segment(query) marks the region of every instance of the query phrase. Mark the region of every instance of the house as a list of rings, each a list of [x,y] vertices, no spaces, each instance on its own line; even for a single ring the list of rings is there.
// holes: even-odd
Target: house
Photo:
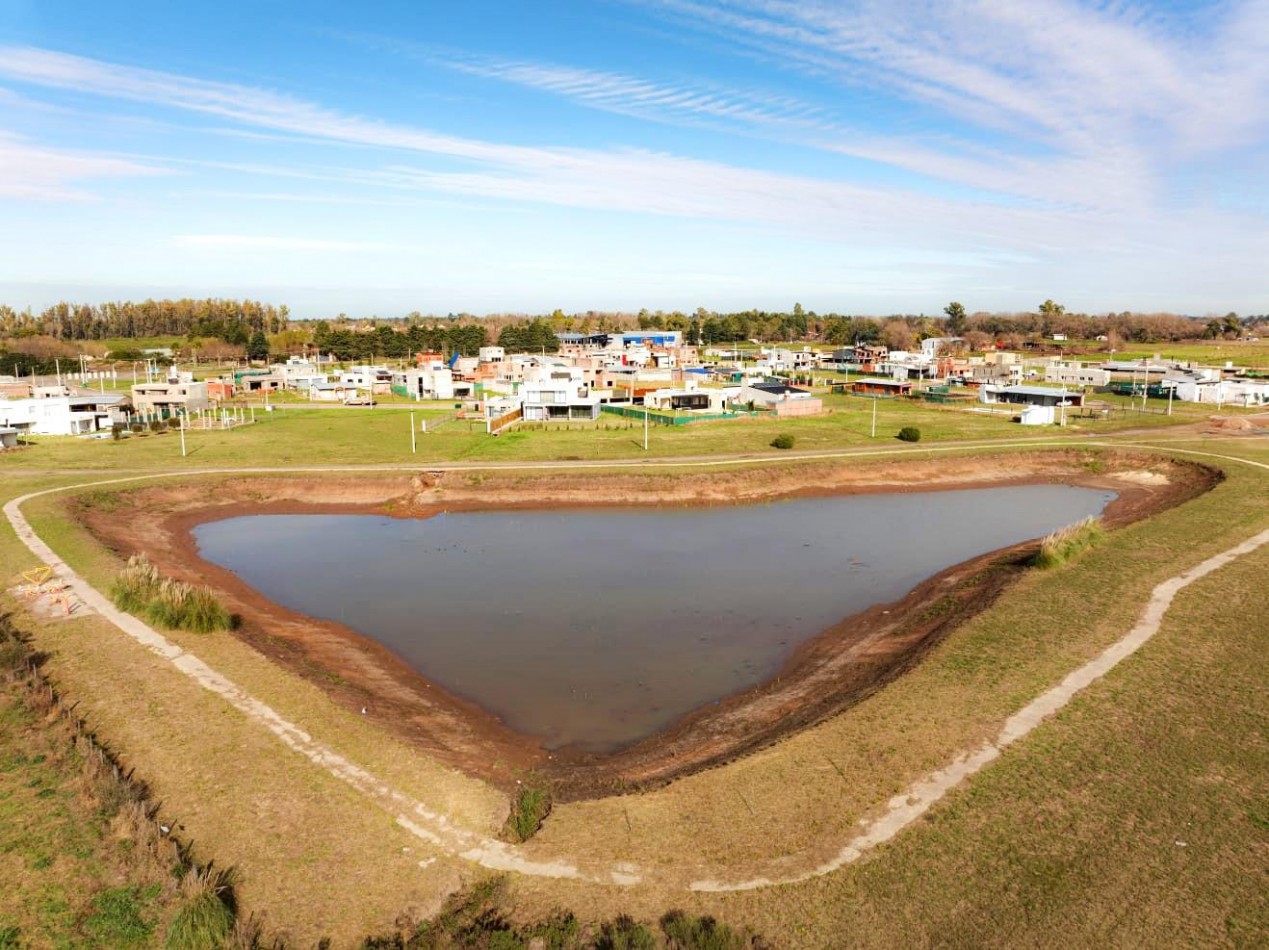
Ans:
[[[1102,387],[1110,384],[1110,373],[1103,369],[1075,361],[1070,362],[1054,361],[1044,366],[1044,381],[1066,385]]]
[[[672,411],[724,412],[727,406],[729,391],[721,389],[703,389],[691,384],[683,388],[658,389],[644,394],[643,399],[644,405],[652,409]],[[731,394],[739,394],[739,389],[731,389]]]
[[[600,398],[583,381],[581,371],[574,368],[544,368],[535,370],[521,387],[519,395],[525,421],[572,420],[596,420],[600,413]]]
[[[1007,386],[983,385],[980,390],[980,400],[986,404],[1005,404],[1052,407],[1082,407],[1084,400],[1083,393],[1062,389],[1023,385]]]
[[[912,383],[903,380],[879,378],[865,378],[852,381],[850,388],[851,392],[857,395],[867,395],[893,397],[911,395],[913,387]]]
[[[412,399],[449,400],[455,398],[455,386],[452,371],[443,365],[434,363],[415,369],[394,373],[392,377],[393,390]]]
[[[137,412],[147,416],[167,417],[181,412],[188,413],[204,410],[209,407],[208,388],[206,382],[162,382],[139,384],[132,386],[132,403]]]
[[[330,402],[346,402],[349,396],[356,394],[356,387],[351,387],[337,381],[324,381],[311,384],[308,390],[309,399],[313,401]]]
[[[211,379],[205,381],[208,399],[214,402],[223,402],[232,399],[235,393],[235,386],[232,380],[226,379]]]
[[[777,417],[794,417],[820,414],[823,410],[822,400],[815,397],[809,391],[777,382],[751,382],[741,387],[738,394],[733,401],[740,404],[769,410],[775,413]]]
[[[16,429],[20,433],[43,435],[81,435],[109,429],[113,424],[126,422],[127,408],[122,394],[106,394],[71,396],[59,395],[40,398],[0,399],[0,426]]]

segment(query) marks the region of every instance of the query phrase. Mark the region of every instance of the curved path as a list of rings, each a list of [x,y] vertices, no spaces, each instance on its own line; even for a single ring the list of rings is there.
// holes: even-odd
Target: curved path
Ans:
[[[3,510],[19,539],[88,605],[137,642],[277,736],[280,741],[395,816],[399,826],[446,853],[495,870],[624,886],[636,885],[644,878],[632,864],[593,866],[567,859],[543,860],[529,857],[523,849],[458,826],[444,815],[397,790],[318,740],[132,615],[122,612],[70,568],[37,534],[20,510],[31,499],[59,492],[164,478],[214,474],[295,473],[402,470],[468,470],[486,468],[563,469],[579,467],[575,462],[536,462],[498,465],[460,464],[399,466],[366,468],[324,467],[206,469],[157,473],[92,481],[33,492],[7,501]],[[789,874],[790,855],[780,859],[781,873],[735,880],[684,878],[687,888],[698,891],[735,891],[802,881],[838,870],[899,833],[949,792],[997,758],[1004,749],[1025,736],[1064,706],[1080,691],[1102,677],[1154,636],[1177,593],[1193,582],[1269,542],[1269,529],[1156,585],[1136,625],[1124,637],[1009,718],[995,739],[977,750],[960,755],[943,768],[923,776],[862,823],[862,831],[842,845],[835,858]],[[859,452],[676,460],[659,459],[591,463],[585,467],[718,466],[804,459],[842,458],[894,454],[895,449]],[[1269,464],[1231,456],[1188,450],[1171,450],[1268,469]],[[1033,446],[1071,446],[1071,442],[1016,441]],[[923,452],[952,450],[974,446],[963,444],[954,447],[914,450]],[[1115,443],[1081,443],[1115,448]],[[1131,443],[1136,448],[1151,448],[1145,443]]]

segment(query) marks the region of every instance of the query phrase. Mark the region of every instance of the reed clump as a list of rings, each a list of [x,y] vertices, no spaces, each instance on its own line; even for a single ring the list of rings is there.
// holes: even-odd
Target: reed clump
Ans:
[[[149,623],[167,628],[203,633],[230,630],[237,626],[237,618],[219,600],[211,589],[164,577],[141,553],[131,557],[112,585],[111,598],[119,609],[142,616]]]
[[[1057,567],[1081,556],[1088,550],[1100,544],[1105,539],[1105,530],[1100,519],[1091,516],[1052,533],[1042,540],[1040,549],[1033,561],[1034,566],[1044,569]]]

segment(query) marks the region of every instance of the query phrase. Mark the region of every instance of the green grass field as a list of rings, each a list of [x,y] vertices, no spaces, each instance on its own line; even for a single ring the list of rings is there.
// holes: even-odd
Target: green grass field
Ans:
[[[179,432],[133,436],[120,440],[38,436],[30,446],[0,457],[0,472],[35,469],[136,470],[160,466],[196,468],[243,465],[364,464],[423,464],[436,461],[594,460],[644,457],[642,422],[603,414],[597,423],[526,424],[494,438],[485,434],[483,421],[457,419],[416,437],[417,453],[411,453],[409,405],[416,422],[446,420],[454,409],[406,403],[397,408],[287,406],[265,413],[262,401],[253,403],[255,423],[228,430],[195,426],[186,435],[187,456],[182,459]],[[873,399],[823,394],[827,415],[782,421],[762,417],[650,428],[648,456],[684,457],[771,451],[770,441],[783,432],[795,437],[794,452],[891,445],[901,427],[917,426],[925,444],[969,439],[1064,438],[1105,435],[1128,429],[1161,428],[1207,419],[1213,408],[1175,403],[1173,417],[1163,415],[1164,406],[1152,399],[1148,414],[1129,410],[1127,398],[1107,397],[1118,409],[1105,418],[1069,417],[1067,427],[1024,428],[1011,422],[1012,410],[977,411],[902,400],[876,400],[876,439],[872,438]]]

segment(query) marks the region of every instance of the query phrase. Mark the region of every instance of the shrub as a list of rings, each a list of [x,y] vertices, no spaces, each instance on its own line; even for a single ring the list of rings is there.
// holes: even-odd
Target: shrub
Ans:
[[[176,912],[169,925],[164,945],[167,950],[214,950],[227,946],[235,923],[235,914],[213,890],[207,890],[191,899]]]
[[[164,427],[164,423],[162,419],[156,418],[149,421],[149,429],[153,432],[158,432],[162,431]]]
[[[181,426],[181,422],[179,418],[173,415],[166,420],[166,424],[169,429],[179,429]]]
[[[1056,567],[1076,558],[1104,540],[1105,532],[1100,519],[1090,516],[1076,523],[1055,531],[1043,539],[1040,550],[1033,559],[1034,566],[1044,569]]]
[[[512,809],[505,828],[505,833],[510,840],[517,842],[525,842],[534,835],[551,811],[552,801],[550,790],[534,781],[527,781],[522,786],[512,804]]]
[[[112,584],[110,597],[119,609],[143,616],[149,623],[171,629],[179,629],[202,633],[234,629],[238,619],[221,603],[210,589],[163,577],[144,555],[134,555]]]
[[[111,434],[112,440],[117,441],[121,440],[126,427],[122,424],[117,423],[111,426]]]
[[[653,933],[645,926],[626,915],[622,915],[613,920],[602,924],[595,944],[596,950],[655,950],[657,943]]]
[[[920,441],[921,437],[920,429],[912,426],[904,426],[898,433],[897,438],[902,441],[915,443]]]
[[[128,425],[129,430],[133,433],[140,433],[144,431],[144,425],[138,422],[134,422]]]
[[[795,437],[787,433],[783,433],[776,436],[770,443],[771,446],[783,450],[791,449],[795,443]]]
[[[158,586],[161,579],[159,573],[143,555],[135,555],[130,558],[125,567],[116,577],[112,585],[110,593],[111,599],[119,609],[128,612],[144,610]]]
[[[680,911],[672,911],[663,916],[660,921],[661,928],[666,937],[667,945],[672,950],[742,950],[747,941],[723,924],[719,923],[712,917],[691,917]]]

